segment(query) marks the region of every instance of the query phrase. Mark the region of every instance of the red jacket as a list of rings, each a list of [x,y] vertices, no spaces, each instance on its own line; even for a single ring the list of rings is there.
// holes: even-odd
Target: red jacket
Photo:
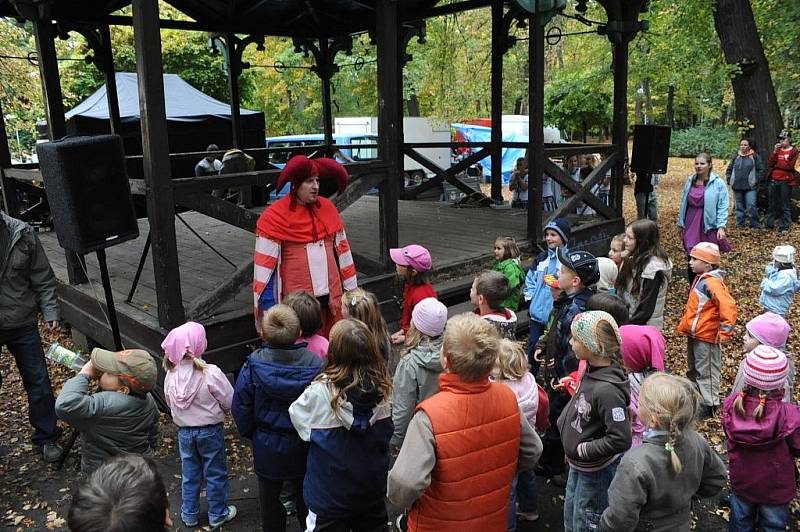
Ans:
[[[440,392],[424,401],[418,407],[429,417],[435,438],[437,460],[431,475],[431,483],[409,512],[408,531],[413,532],[439,532],[443,531],[478,532],[506,530],[511,486],[516,472],[520,441],[520,426],[519,409],[515,394],[508,386],[486,380],[474,383],[464,382],[455,374],[448,373],[440,375]]]
[[[774,180],[779,181],[790,181],[794,182],[797,178],[797,174],[795,170],[795,166],[800,152],[794,147],[787,149],[778,148],[771,153],[768,159],[769,176]]]
[[[436,298],[437,294],[430,283],[425,283],[421,285],[415,285],[406,281],[404,287],[402,313],[400,323],[400,327],[405,334],[411,325],[411,317],[413,308],[423,299],[430,297]]]

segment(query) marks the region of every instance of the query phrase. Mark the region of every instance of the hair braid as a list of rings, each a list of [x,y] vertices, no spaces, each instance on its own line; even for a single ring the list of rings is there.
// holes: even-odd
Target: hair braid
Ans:
[[[764,413],[768,392],[761,390],[758,391],[759,400],[758,404],[754,410],[753,414],[756,420],[761,420]]]
[[[738,414],[742,417],[746,417],[746,413],[744,407],[744,399],[748,393],[745,388],[738,393],[733,405],[736,412]]]

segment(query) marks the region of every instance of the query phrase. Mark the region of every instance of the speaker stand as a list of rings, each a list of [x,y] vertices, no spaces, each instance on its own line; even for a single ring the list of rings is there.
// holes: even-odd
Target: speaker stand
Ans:
[[[123,348],[116,313],[107,265],[105,249],[100,248],[96,252],[100,269],[102,282],[106,300],[106,304],[108,312],[109,323],[112,331],[115,349],[120,352]]]

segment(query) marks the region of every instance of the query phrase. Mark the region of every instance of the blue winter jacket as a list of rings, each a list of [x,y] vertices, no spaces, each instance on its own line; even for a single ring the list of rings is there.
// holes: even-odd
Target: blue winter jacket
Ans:
[[[786,318],[790,307],[796,293],[800,288],[800,281],[798,281],[797,273],[794,268],[778,269],[773,265],[767,265],[765,273],[765,277],[761,283],[761,293],[759,302],[766,310],[780,315]]]
[[[704,196],[704,204],[703,213],[704,231],[726,227],[729,211],[729,198],[728,189],[724,179],[717,174],[712,172],[706,185]],[[692,175],[687,178],[684,188],[677,223],[678,227],[685,228],[685,221],[687,208],[688,196],[696,175]]]
[[[588,288],[584,288],[573,294],[562,293],[558,315],[553,326],[555,330],[550,333],[556,333],[555,342],[555,353],[547,353],[554,356],[555,362],[555,374],[559,379],[567,376],[578,369],[578,360],[570,344],[572,334],[571,325],[574,318],[577,314],[585,311],[587,301],[595,293]]]
[[[393,433],[390,402],[370,385],[350,389],[344,398],[340,397],[338,413],[331,406],[333,387],[328,382],[315,381],[290,408],[291,420],[301,438],[310,443],[303,493],[307,507],[316,514],[328,518],[356,518],[385,500],[390,459],[389,443]]]
[[[252,353],[241,369],[236,383],[232,406],[232,415],[241,435],[252,440],[255,472],[261,477],[273,480],[302,478],[305,474],[308,445],[302,441],[292,425],[289,414],[289,407],[303,392],[319,372],[322,364],[321,359],[306,349],[305,342],[286,348],[277,348],[268,345]]]
[[[553,300],[550,288],[543,282],[546,274],[555,275],[558,269],[558,261],[555,249],[548,249],[537,255],[536,263],[531,266],[527,273],[523,293],[525,300],[530,302],[529,309],[530,320],[546,325],[553,307]],[[569,253],[567,246],[563,246],[563,250],[565,254]]]

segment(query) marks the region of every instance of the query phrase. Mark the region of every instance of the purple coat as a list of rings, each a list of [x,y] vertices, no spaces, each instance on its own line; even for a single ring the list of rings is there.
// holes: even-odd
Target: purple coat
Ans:
[[[796,470],[793,457],[800,456],[800,407],[781,401],[783,390],[779,390],[768,397],[763,418],[759,422],[751,415],[759,401],[757,394],[748,394],[744,400],[746,417],[740,416],[732,406],[738,394],[732,394],[724,401],[723,426],[727,434],[730,478],[731,486],[736,495],[753,504],[782,505],[792,501],[796,492]]]

